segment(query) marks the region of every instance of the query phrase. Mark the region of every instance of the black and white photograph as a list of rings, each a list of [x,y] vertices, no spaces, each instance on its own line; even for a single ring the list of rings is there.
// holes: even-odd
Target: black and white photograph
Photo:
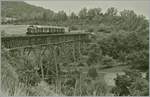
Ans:
[[[150,1],[148,0],[17,0],[0,0],[1,26],[0,25],[1,36],[1,67],[0,71],[1,77],[1,87],[0,96],[115,96],[149,96],[149,41]]]

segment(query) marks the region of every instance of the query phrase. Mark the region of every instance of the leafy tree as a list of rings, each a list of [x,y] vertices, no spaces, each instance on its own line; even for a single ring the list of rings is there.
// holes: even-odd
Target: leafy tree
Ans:
[[[87,8],[82,8],[84,9],[81,9],[78,15],[79,15],[80,19],[86,19],[87,15]]]
[[[70,16],[70,20],[71,19],[73,20],[78,19],[78,17],[73,11]]]
[[[89,66],[92,65],[94,65],[98,63],[102,57],[102,52],[99,48],[99,46],[95,43],[93,44],[91,44],[88,49],[88,53],[89,59],[88,57],[87,63]]]
[[[89,18],[90,19],[94,18],[95,17],[100,15],[101,13],[101,8],[92,8],[94,9],[89,9],[87,13],[87,15]]]
[[[109,16],[116,16],[118,11],[116,8],[112,7],[110,8],[108,8],[105,14]]]
[[[49,19],[48,13],[46,12],[44,12],[42,18],[45,22],[46,21]]]
[[[113,58],[107,55],[105,55],[104,57],[103,55],[102,61],[102,65],[103,65],[109,68],[110,67],[111,67],[115,65],[115,62]]]
[[[131,68],[135,68],[143,70],[148,70],[149,66],[149,51],[147,50],[142,50],[140,51],[131,53],[126,57],[127,59],[128,64],[131,66],[133,67]]]
[[[126,30],[127,31],[135,30],[137,26],[138,28],[139,24],[138,21],[137,16],[134,11],[130,10],[124,10],[120,12],[121,17],[124,22],[125,23],[121,23],[122,27],[122,29]]]
[[[143,96],[148,96],[149,94],[148,88],[149,84],[148,86],[148,81],[143,78],[142,77],[140,72],[133,70],[134,71],[128,70],[126,72],[125,70],[125,75],[117,75],[117,79],[116,77],[115,82],[116,86],[112,89],[112,91],[115,95],[122,96],[138,96],[136,95],[140,96],[138,95]]]
[[[58,17],[57,18],[62,21],[68,20],[67,19],[67,15],[64,11],[60,11],[57,13]]]

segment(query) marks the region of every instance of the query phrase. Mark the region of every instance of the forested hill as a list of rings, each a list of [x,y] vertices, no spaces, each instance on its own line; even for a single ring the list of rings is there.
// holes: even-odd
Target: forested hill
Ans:
[[[65,14],[67,13],[61,10],[57,12],[51,11],[53,10],[46,9],[28,4],[24,2],[12,1],[2,1],[2,18],[7,17],[8,19],[9,20],[9,18],[14,18],[18,20],[13,20],[7,21],[7,19],[4,23],[2,19],[2,24],[32,24],[47,25],[51,25],[68,26],[73,30],[85,30],[89,32],[96,32],[94,33],[101,32],[111,33],[110,32],[136,31],[140,32],[144,30],[148,30],[148,20],[142,15],[138,15],[132,10],[130,10],[126,9],[122,11],[118,11],[116,8],[112,7],[107,9],[106,12],[102,12],[102,8],[90,8],[92,9],[83,8],[80,10],[78,14],[76,14],[73,12],[69,15]]]
[[[1,5],[1,11],[2,13],[1,14],[3,18],[5,17],[9,17],[19,19],[27,19],[39,17],[42,17],[43,13],[53,13],[53,11],[46,9],[45,9],[41,7],[34,6],[26,3],[22,1],[2,1],[1,3],[2,7]]]

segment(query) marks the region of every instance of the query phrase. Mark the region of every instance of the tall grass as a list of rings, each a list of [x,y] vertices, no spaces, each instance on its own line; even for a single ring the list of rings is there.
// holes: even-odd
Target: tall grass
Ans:
[[[101,79],[97,79],[93,80],[88,78],[82,74],[82,70],[79,70],[79,75],[76,73],[75,75],[70,72],[67,73],[70,74],[67,78],[61,78],[61,73],[57,78],[56,74],[51,74],[56,78],[52,78],[54,81],[54,83],[49,84],[40,76],[41,77],[40,80],[38,75],[34,75],[38,72],[35,72],[36,70],[35,66],[40,65],[46,65],[48,66],[43,69],[48,68],[56,73],[54,69],[57,69],[54,67],[55,68],[50,67],[52,66],[51,58],[50,60],[48,56],[47,58],[43,56],[42,57],[42,58],[39,58],[38,53],[35,54],[37,54],[36,56],[32,54],[29,56],[22,55],[18,55],[16,50],[16,53],[9,55],[9,53],[3,53],[2,56],[2,89],[3,95],[12,96],[56,96],[60,95],[73,96],[104,96],[108,94],[108,88],[105,82]],[[32,85],[31,83],[33,82],[37,84]],[[68,62],[67,68],[69,68],[69,64]],[[27,72],[31,70],[32,71],[33,69],[33,72]],[[76,69],[79,68],[77,64]],[[43,62],[42,59],[46,60]],[[49,78],[50,81],[51,77],[51,75]],[[28,77],[28,79],[25,78]],[[24,80],[26,81],[21,81]]]
[[[32,65],[33,61],[32,63],[29,62],[29,58],[17,55],[11,56],[10,53],[7,52],[6,49],[3,48],[2,51],[3,52],[2,54],[1,61],[2,59],[1,68],[2,72],[1,73],[1,95],[6,96],[53,96],[57,95],[53,89],[54,89],[56,88],[54,86],[52,90],[51,88],[50,88],[48,84],[44,81],[39,82],[36,86],[32,86],[29,84],[24,83],[27,82],[31,82],[27,79],[24,79],[27,81],[23,82],[25,81],[21,82],[20,79],[20,77],[26,77],[25,75],[21,75],[26,72],[23,72],[23,68],[25,69],[26,67],[27,66]],[[18,72],[18,69],[22,70],[22,72]],[[31,80],[32,81],[35,79]],[[23,67],[24,65],[25,67]],[[20,59],[17,59],[18,58]],[[22,74],[19,74],[20,73]]]
[[[18,79],[18,75],[15,71],[17,70],[8,62],[7,58],[7,54],[3,51],[3,53],[1,59],[2,60],[1,63],[1,89],[2,95],[9,96],[24,96],[28,95],[27,91],[27,87],[22,83],[20,83]]]

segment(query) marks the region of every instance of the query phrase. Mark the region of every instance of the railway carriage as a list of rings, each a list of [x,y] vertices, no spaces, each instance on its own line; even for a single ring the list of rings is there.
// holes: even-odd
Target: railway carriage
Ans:
[[[33,34],[31,35],[40,34],[61,34],[65,33],[65,28],[64,27],[60,27],[46,26],[29,26],[27,29],[27,34],[30,34],[28,35]]]

